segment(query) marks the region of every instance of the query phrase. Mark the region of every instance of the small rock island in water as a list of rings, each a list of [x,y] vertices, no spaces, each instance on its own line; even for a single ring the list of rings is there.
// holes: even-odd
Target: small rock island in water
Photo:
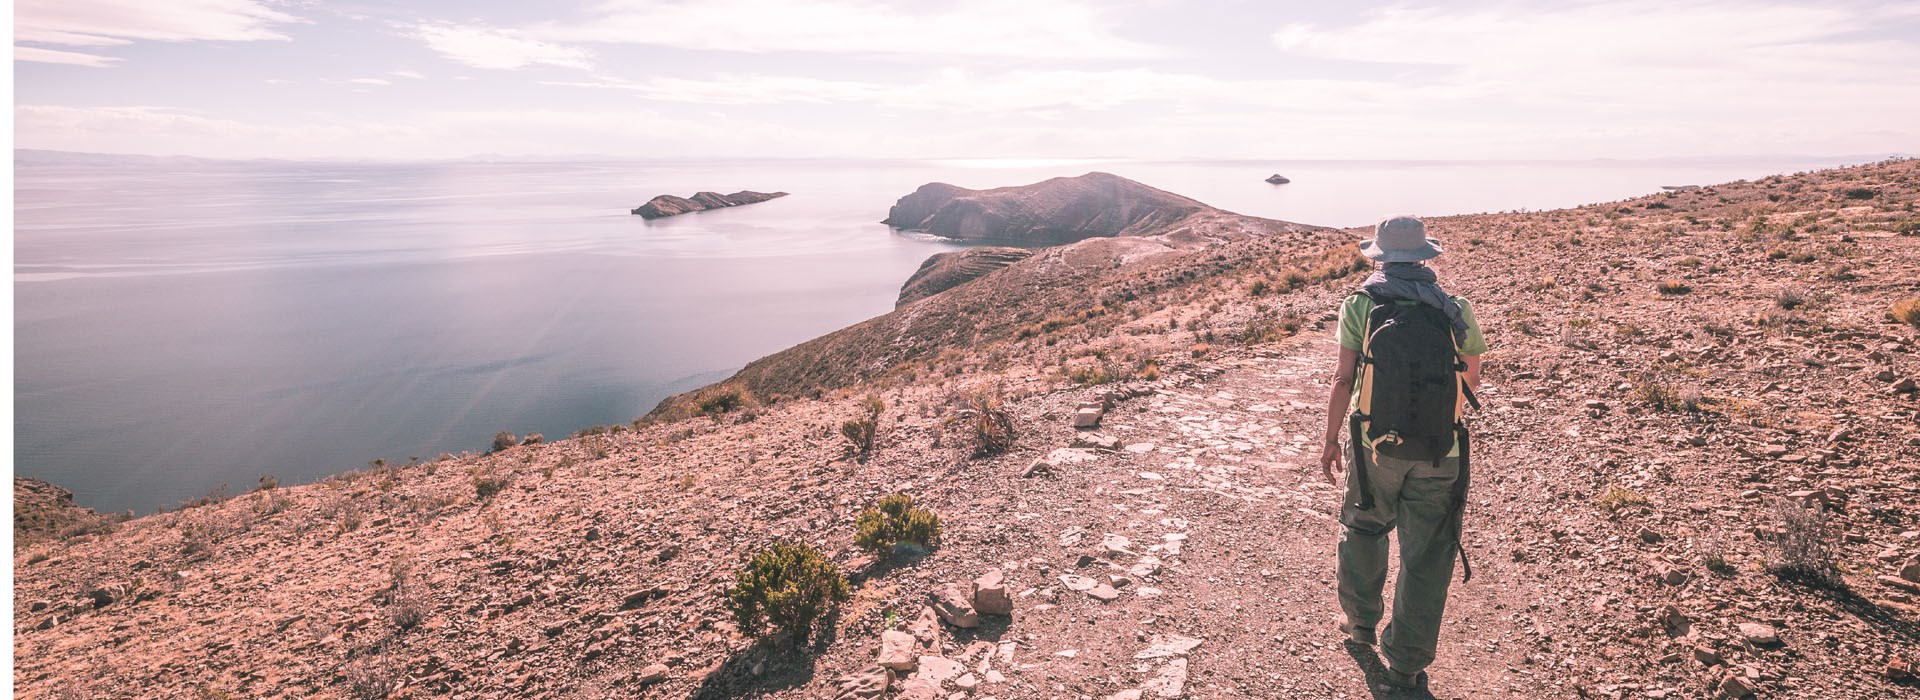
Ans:
[[[647,219],[657,219],[697,211],[738,206],[762,202],[787,195],[786,192],[765,193],[750,191],[742,191],[726,195],[703,190],[689,198],[666,195],[657,196],[642,206],[632,209],[631,213]]]
[[[1272,184],[1286,184],[1290,182],[1290,179],[1280,174],[1274,174],[1266,178],[1265,181]]]

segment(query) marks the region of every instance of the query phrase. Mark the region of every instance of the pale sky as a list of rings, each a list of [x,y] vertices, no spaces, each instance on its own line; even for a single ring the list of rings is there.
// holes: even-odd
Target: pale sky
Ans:
[[[229,158],[454,158],[470,156],[1017,158],[1549,159],[1886,154],[1920,149],[1920,2],[1775,2],[1767,0],[1637,0],[1629,2],[1423,2],[968,0],[604,0],[580,3],[484,0],[17,0],[15,7],[15,145],[24,148]]]

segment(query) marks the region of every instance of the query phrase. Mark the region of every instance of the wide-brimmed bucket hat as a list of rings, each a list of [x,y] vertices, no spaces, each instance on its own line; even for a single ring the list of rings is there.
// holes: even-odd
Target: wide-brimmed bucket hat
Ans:
[[[1368,258],[1382,262],[1418,262],[1439,256],[1443,251],[1435,240],[1426,236],[1424,223],[1420,219],[1410,216],[1396,216],[1383,221],[1376,226],[1374,239],[1360,243],[1361,253]]]

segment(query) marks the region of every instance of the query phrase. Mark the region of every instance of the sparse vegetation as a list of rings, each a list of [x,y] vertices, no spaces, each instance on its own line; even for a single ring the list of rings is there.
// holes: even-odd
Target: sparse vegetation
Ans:
[[[957,402],[960,406],[956,415],[948,421],[949,425],[959,424],[974,457],[985,457],[1001,454],[1013,446],[1016,436],[1011,416],[1004,408],[1002,395],[997,388],[980,387],[962,393]]]
[[[1776,528],[1770,542],[1773,551],[1772,568],[1780,576],[1818,585],[1834,586],[1840,581],[1836,565],[1840,542],[1839,533],[1818,506],[1806,507],[1783,497],[1774,501],[1771,513]]]
[[[1890,306],[1889,313],[1896,321],[1920,328],[1920,297],[1913,297],[1900,300]]]
[[[1687,284],[1678,280],[1663,280],[1656,285],[1657,292],[1662,295],[1682,295],[1690,293],[1693,289]]]
[[[498,452],[518,445],[519,441],[516,435],[509,431],[501,431],[493,437],[489,452]]]
[[[413,562],[402,556],[393,560],[389,566],[389,584],[384,594],[386,615],[395,628],[403,631],[413,628],[425,619],[431,608],[430,601],[423,587],[418,582],[413,574]]]
[[[1871,199],[1878,195],[1879,191],[1875,189],[1867,187],[1853,187],[1841,190],[1840,194],[1844,199],[1860,200]]]
[[[1610,482],[1605,489],[1594,500],[1595,505],[1609,513],[1614,513],[1625,508],[1647,505],[1648,501],[1643,495],[1631,489]]]
[[[495,471],[491,469],[477,469],[471,473],[471,482],[475,490],[477,498],[483,501],[491,500],[495,496],[506,489],[511,484],[511,475]]]
[[[856,545],[882,556],[897,551],[926,551],[937,542],[941,530],[939,518],[928,510],[914,507],[914,499],[902,493],[884,497],[874,506],[863,511],[856,520]]]
[[[734,584],[727,593],[727,604],[742,632],[755,637],[777,636],[796,643],[803,643],[810,634],[816,620],[850,598],[849,584],[835,565],[814,548],[803,543],[778,542],[760,550],[736,576]]]
[[[350,695],[358,700],[383,700],[399,690],[404,679],[404,670],[399,663],[383,649],[376,649],[347,663],[342,670],[342,675]]]
[[[869,393],[862,402],[863,417],[844,422],[841,426],[841,434],[848,439],[858,461],[863,462],[871,455],[878,427],[879,419],[885,408],[885,403],[878,395]]]
[[[1703,399],[1697,392],[1678,390],[1656,377],[1644,377],[1634,384],[1631,395],[1634,400],[1657,411],[1694,413],[1702,409]]]

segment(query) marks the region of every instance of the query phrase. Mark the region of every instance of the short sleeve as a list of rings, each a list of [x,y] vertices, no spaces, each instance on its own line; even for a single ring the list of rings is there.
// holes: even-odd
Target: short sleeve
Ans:
[[[1482,355],[1489,349],[1476,320],[1471,305],[1467,300],[1455,297],[1455,300],[1461,308],[1462,319],[1467,326],[1465,338],[1461,341],[1460,351],[1462,355],[1472,357]]]
[[[1336,336],[1341,348],[1358,352],[1362,349],[1362,342],[1365,332],[1366,315],[1371,306],[1362,306],[1372,302],[1363,295],[1355,294],[1348,297],[1342,304],[1339,311],[1339,317]]]

